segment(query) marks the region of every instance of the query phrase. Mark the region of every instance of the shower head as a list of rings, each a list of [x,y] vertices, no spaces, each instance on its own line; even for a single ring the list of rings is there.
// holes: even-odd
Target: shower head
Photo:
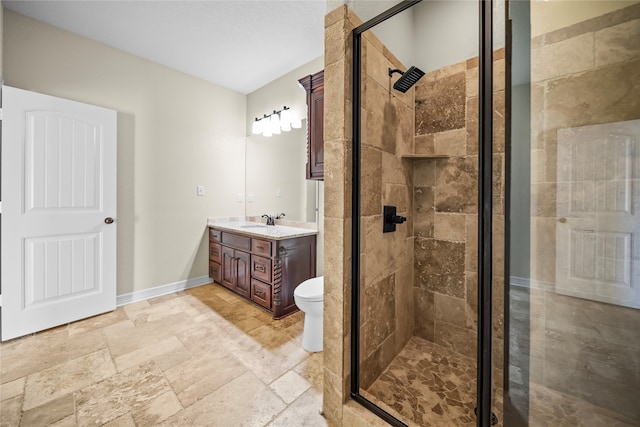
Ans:
[[[411,66],[407,71],[403,73],[400,69],[393,69],[389,68],[389,76],[390,78],[395,72],[403,75],[394,83],[393,87],[394,89],[404,93],[416,83],[425,73],[421,70],[415,66]]]

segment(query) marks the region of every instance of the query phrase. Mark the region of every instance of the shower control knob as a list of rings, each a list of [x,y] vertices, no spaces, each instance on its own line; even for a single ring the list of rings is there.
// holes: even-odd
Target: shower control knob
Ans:
[[[383,213],[383,233],[396,231],[396,224],[401,224],[406,222],[407,218],[402,216],[396,215],[397,209],[395,206],[384,206]]]
[[[392,217],[392,221],[396,224],[400,224],[406,222],[407,218],[402,216],[395,215]]]

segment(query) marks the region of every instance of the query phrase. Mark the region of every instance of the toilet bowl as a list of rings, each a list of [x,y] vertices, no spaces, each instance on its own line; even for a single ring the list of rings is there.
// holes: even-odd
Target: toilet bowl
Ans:
[[[324,283],[324,277],[320,276],[306,280],[296,287],[294,291],[294,300],[297,307],[305,313],[302,343],[302,347],[309,352],[318,352],[323,350],[323,305]]]

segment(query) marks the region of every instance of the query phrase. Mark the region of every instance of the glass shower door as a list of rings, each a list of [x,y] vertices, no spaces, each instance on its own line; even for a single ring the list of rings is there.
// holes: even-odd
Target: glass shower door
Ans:
[[[640,4],[636,2],[509,2],[513,28],[513,44],[511,96],[511,133],[509,213],[510,218],[506,339],[509,344],[505,362],[505,425],[514,426],[640,426],[640,162]]]
[[[434,425],[476,426],[478,359],[478,284],[479,86],[479,2],[423,1],[361,33],[354,69],[359,75],[360,90],[354,104],[359,118],[353,123],[359,132],[354,145],[354,166],[360,186],[354,202],[360,210],[353,224],[360,229],[356,236],[358,268],[354,281],[359,291],[355,298],[359,337],[354,349],[358,386],[354,393],[393,416],[395,425],[429,426]],[[504,223],[504,120],[495,141],[500,187],[495,189],[497,211],[494,227]],[[398,83],[412,66],[426,73],[405,91]],[[495,88],[495,96],[503,102],[494,114],[504,118],[504,81]],[[503,43],[492,56],[504,68],[505,52]],[[395,219],[395,231],[384,231],[383,222]],[[501,279],[487,285],[495,289],[505,284]],[[386,213],[386,207],[395,208],[395,213]],[[500,328],[504,321],[497,320],[495,327]]]

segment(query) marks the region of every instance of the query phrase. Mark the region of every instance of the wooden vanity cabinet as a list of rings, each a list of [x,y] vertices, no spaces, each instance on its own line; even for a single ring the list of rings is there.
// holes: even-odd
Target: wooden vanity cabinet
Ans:
[[[307,76],[298,81],[303,86],[306,91],[307,107],[307,154],[306,179],[311,180],[323,180],[324,176],[324,140],[323,136],[324,114],[324,72],[323,70],[315,74]]]
[[[316,235],[273,240],[238,234],[229,231],[210,228],[210,250],[209,265],[210,277],[216,282],[270,311],[275,319],[281,318],[298,310],[293,297],[295,287],[305,280],[316,276]],[[220,256],[216,256],[218,245]]]

